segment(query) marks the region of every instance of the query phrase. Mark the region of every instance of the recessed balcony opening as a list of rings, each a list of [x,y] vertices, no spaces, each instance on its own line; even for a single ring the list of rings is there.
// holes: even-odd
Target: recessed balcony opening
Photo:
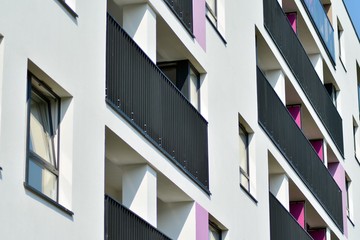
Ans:
[[[301,43],[307,54],[308,55],[310,56],[314,54],[318,54],[320,51],[316,44],[314,39],[312,35],[309,30],[308,26],[305,22],[303,17],[300,13],[296,4],[294,0],[283,0],[282,5],[283,10],[287,16],[290,23],[293,29]]]
[[[274,54],[263,37],[261,33],[257,30],[256,33],[256,44],[257,62],[257,66],[264,71],[281,69],[281,66]]]
[[[289,176],[272,154],[268,151],[269,182],[270,200],[270,221],[276,220],[276,223],[270,222],[271,232],[277,232],[278,233],[277,237],[281,236],[285,239],[295,235],[302,236],[301,239],[323,239],[334,240],[338,239],[314,207],[295,183]],[[277,226],[284,225],[282,229]],[[326,238],[317,238],[321,236]],[[275,202],[272,198],[276,198]],[[279,205],[283,205],[280,208]]]
[[[144,158],[114,133],[110,129],[106,129],[105,160],[105,184],[106,206],[105,221],[109,229],[115,229],[122,234],[127,231],[131,236],[135,236],[133,231],[142,231],[143,228],[148,228],[150,232],[153,231],[157,232],[157,239],[169,239],[165,235],[172,239],[176,239],[190,229],[192,225],[192,220],[196,218],[194,211],[194,201],[183,191],[166,176],[155,168]],[[137,224],[134,228],[128,227],[133,221]],[[114,231],[109,230],[109,234],[113,234]],[[149,234],[149,239],[154,239]],[[122,222],[126,220],[131,223]]]
[[[330,98],[336,108],[337,108],[338,112],[341,112],[341,109],[339,107],[341,106],[340,101],[341,103],[341,94],[340,89],[328,66],[323,59],[323,73],[324,85],[328,93]]]

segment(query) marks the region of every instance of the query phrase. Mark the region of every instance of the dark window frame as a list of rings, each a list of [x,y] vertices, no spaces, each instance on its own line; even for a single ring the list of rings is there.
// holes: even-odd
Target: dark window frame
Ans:
[[[215,1],[215,5],[214,8],[216,9],[212,9],[207,2],[208,1],[205,1],[206,7],[206,16],[208,12],[209,13],[211,14],[211,17],[209,18],[214,19],[214,23],[212,20],[209,21],[213,23],[216,28],[218,27],[218,19],[217,6],[218,0],[213,0]]]
[[[218,226],[217,224],[210,220],[209,221],[209,229],[210,231],[213,230],[218,234],[219,238],[219,240],[222,240],[222,231]]]
[[[240,175],[240,185],[244,188],[249,192],[250,192],[250,174],[249,169],[250,171],[249,162],[249,133],[246,129],[243,124],[239,123],[239,138],[240,136],[240,131],[242,132],[245,137],[246,156],[246,169],[247,167],[246,171],[241,167],[241,163],[239,167]],[[243,176],[247,179],[248,183],[248,185],[247,187],[243,185],[242,181],[241,183],[241,177]]]
[[[25,184],[31,187],[33,192],[36,192],[36,194],[52,200],[58,203],[59,199],[59,162],[60,126],[61,100],[61,98],[46,84],[29,71],[28,72],[27,78],[28,82],[27,89],[27,120],[26,153],[26,165]],[[55,138],[57,138],[57,143],[55,147],[54,143],[54,139],[52,139],[52,146],[54,161],[54,165],[51,164],[30,149],[30,123],[31,101],[31,96],[33,92],[44,101],[47,103],[48,112],[49,116],[50,134]],[[56,200],[54,200],[45,194],[29,184],[29,170],[30,161],[49,172],[55,175],[56,179]],[[55,107],[51,105],[51,102],[47,96],[39,89],[40,87],[50,95],[54,98],[57,110],[56,117],[57,117],[56,121],[58,132],[55,136],[52,115],[51,109]],[[34,86],[33,81],[40,86],[38,87]]]

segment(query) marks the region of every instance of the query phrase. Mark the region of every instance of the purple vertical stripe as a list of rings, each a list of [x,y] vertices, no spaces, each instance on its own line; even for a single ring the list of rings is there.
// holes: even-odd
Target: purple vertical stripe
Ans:
[[[322,160],[320,161],[324,161],[323,148],[323,141],[322,139],[320,140],[310,140],[310,142],[317,153],[319,157]]]
[[[208,240],[209,236],[209,232],[208,221],[209,223],[208,216],[208,212],[201,206],[197,203],[196,204],[196,240]]]
[[[302,228],[305,229],[305,202],[290,202],[290,211],[291,215],[295,218]]]
[[[343,215],[343,220],[344,234],[347,238],[348,235],[346,209],[347,195],[346,191],[345,175],[345,171],[341,164],[337,162],[333,163],[329,163],[328,165],[328,168],[330,173],[333,177],[335,181],[338,185],[342,192]]]
[[[300,129],[301,127],[301,105],[289,105],[291,106],[287,106],[287,108],[289,112]]]
[[[297,33],[297,13],[293,12],[294,13],[288,13],[286,14],[289,21],[291,25],[291,26],[295,33]]]
[[[206,22],[205,9],[206,5],[205,4],[205,0],[194,0],[193,3],[193,27],[194,35],[197,41],[202,48],[206,51]]]

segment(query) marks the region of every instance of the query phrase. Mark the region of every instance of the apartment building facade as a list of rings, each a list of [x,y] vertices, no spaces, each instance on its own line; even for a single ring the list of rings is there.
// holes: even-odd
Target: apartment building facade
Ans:
[[[360,43],[342,0],[118,0],[96,1],[73,0],[30,1],[2,1],[0,7],[0,239],[183,239],[312,240],[355,240],[360,238],[359,218],[360,214],[360,136],[359,126]]]

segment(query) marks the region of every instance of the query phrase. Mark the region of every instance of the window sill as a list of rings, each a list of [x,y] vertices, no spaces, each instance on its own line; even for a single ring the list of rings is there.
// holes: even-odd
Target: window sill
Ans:
[[[352,219],[347,215],[347,218],[353,227],[355,227],[355,225]]]
[[[226,46],[227,42],[224,37],[220,32],[218,29],[207,15],[206,16],[206,17],[210,24],[211,24],[215,31]]]
[[[240,184],[241,189],[245,192],[250,199],[257,205],[258,201],[256,199],[245,187]]]
[[[57,202],[48,197],[37,190],[29,185],[25,182],[24,181],[24,186],[26,190],[27,190],[44,200],[57,208],[68,215],[72,217],[74,214],[74,213]]]
[[[70,14],[72,17],[77,18],[78,16],[76,12],[64,1],[66,0],[57,0]]]

